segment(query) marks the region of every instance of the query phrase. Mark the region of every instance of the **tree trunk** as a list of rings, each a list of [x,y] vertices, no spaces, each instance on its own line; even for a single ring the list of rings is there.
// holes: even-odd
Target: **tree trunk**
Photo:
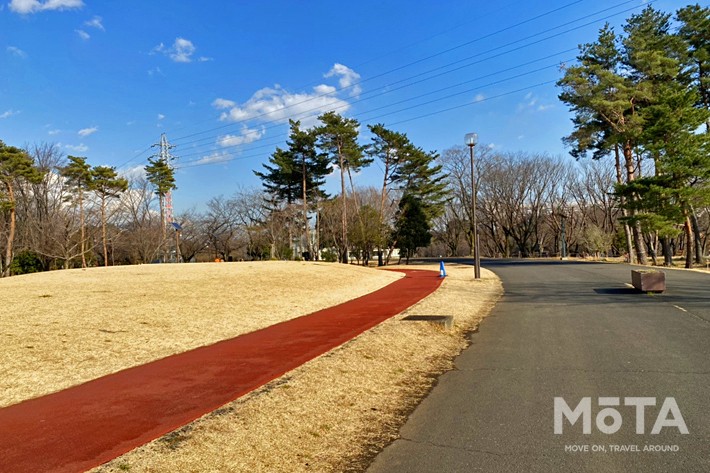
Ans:
[[[101,211],[102,233],[103,250],[104,260],[104,266],[107,267],[108,265],[108,256],[107,237],[106,226],[105,203],[105,196],[101,195]]]
[[[6,240],[5,259],[4,266],[2,270],[2,277],[10,276],[11,265],[13,258],[13,249],[16,225],[16,213],[14,191],[13,186],[11,182],[6,181],[7,196],[10,207],[9,214],[9,224],[8,235]]]
[[[164,195],[160,194],[159,197],[160,219],[161,225],[161,232],[162,238],[159,247],[163,249],[162,254],[163,261],[161,262],[166,262],[167,258],[165,250],[165,244],[167,239],[166,230],[165,214],[164,201]],[[215,252],[217,249],[215,246]]]
[[[693,231],[691,221],[687,211],[686,212],[685,224],[686,244],[686,255],[685,268],[692,268],[693,258]]]
[[[690,218],[692,226],[694,237],[694,243],[695,263],[700,265],[704,264],[703,246],[701,238],[701,233],[699,224],[695,208],[691,205],[690,212]]]
[[[310,238],[309,223],[308,216],[307,187],[306,172],[306,165],[305,158],[302,162],[302,182],[303,196],[302,194],[303,206],[304,230],[306,242],[306,250],[309,255],[309,259],[313,258],[312,257],[312,246]]]
[[[82,269],[84,269],[87,267],[85,253],[85,222],[83,206],[83,192],[80,188],[79,193],[79,198],[80,220],[81,245]]]
[[[673,266],[673,253],[669,237],[662,237],[661,240],[662,248],[664,259],[664,266]]]
[[[384,213],[386,204],[387,190],[387,183],[389,172],[389,158],[385,162],[383,182],[381,193],[380,220],[380,240],[378,243],[378,266],[384,266],[383,255],[384,249],[386,242],[386,234],[384,218],[385,214]]]
[[[629,263],[635,263],[635,252],[633,244],[631,228],[626,220],[624,220],[624,231]],[[615,144],[615,162],[617,182],[619,185],[623,184],[619,146]],[[621,196],[620,202],[622,218],[628,217],[628,211],[624,208],[625,202],[625,198]]]
[[[340,146],[338,146],[338,153],[340,170],[341,184],[342,215],[342,246],[341,262],[345,264],[349,264],[348,251],[347,228],[347,208],[346,191],[345,178],[344,161]]]
[[[633,240],[634,245],[636,248],[636,253],[639,265],[647,265],[647,260],[645,247],[639,222],[635,222],[632,228]],[[627,174],[627,183],[632,183],[635,179],[633,150],[630,142],[627,141],[624,146],[624,155]],[[631,213],[632,218],[637,213],[633,209]],[[635,195],[630,198],[635,199]]]
[[[657,231],[648,235],[649,239],[648,250],[650,256],[652,260],[652,265],[656,266],[658,265],[657,258],[657,244],[658,240]]]

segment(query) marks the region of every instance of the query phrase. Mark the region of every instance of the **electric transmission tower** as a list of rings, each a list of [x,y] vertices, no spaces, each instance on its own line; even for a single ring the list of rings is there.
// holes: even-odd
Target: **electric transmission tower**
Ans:
[[[174,228],[176,232],[176,247],[175,249],[176,261],[179,261],[179,245],[177,237],[178,228],[175,224],[174,220],[172,194],[172,189],[168,188],[161,200],[161,211],[163,218],[162,227],[163,241],[166,240],[168,229]],[[171,176],[175,170],[173,162],[177,159],[170,150],[176,146],[169,144],[165,133],[161,134],[160,142],[151,146],[160,148],[158,154],[151,156],[151,158],[157,158],[158,161],[163,163],[169,168]]]

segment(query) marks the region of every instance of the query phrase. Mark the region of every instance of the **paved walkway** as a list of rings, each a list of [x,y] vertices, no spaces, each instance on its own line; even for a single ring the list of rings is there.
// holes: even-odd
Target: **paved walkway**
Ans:
[[[406,277],[370,294],[345,303],[229,340],[136,367],[49,395],[23,402],[0,410],[0,472],[80,472],[97,466],[186,424],[251,391],[349,340],[409,307],[438,288],[441,282],[436,272],[405,270]]]
[[[545,261],[485,261],[485,266],[501,276],[506,293],[472,338],[472,344],[456,361],[456,369],[446,373],[400,431],[400,438],[377,456],[368,473],[503,472],[552,473],[556,472],[617,473],[710,472],[710,275],[693,272],[666,270],[667,292],[651,296],[628,288],[631,266],[621,265]],[[590,434],[584,434],[581,419],[573,426],[565,420],[562,433],[554,433],[554,398],[561,397],[573,410],[583,398],[591,398]],[[674,398],[690,433],[685,434],[675,427],[665,427],[657,434],[650,433],[660,415],[666,398]],[[618,398],[619,431],[607,434],[599,428],[600,418],[608,427],[612,422],[601,409],[613,398]],[[651,397],[657,402],[638,415],[635,406],[624,405],[628,397]],[[636,433],[638,417],[646,423],[642,433]]]

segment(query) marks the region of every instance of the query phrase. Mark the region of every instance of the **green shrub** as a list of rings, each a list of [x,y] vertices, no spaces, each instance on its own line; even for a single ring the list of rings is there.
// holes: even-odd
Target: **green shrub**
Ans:
[[[331,249],[325,249],[321,251],[321,260],[327,262],[337,262],[339,259],[337,251],[335,251]]]
[[[38,254],[29,250],[24,250],[15,255],[10,267],[11,274],[18,275],[39,272],[44,270],[43,262]]]

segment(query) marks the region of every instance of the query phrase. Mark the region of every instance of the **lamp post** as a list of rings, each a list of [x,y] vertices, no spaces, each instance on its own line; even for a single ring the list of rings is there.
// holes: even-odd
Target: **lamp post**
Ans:
[[[475,177],[474,154],[474,149],[478,139],[478,135],[475,133],[469,133],[465,135],[465,144],[470,148],[471,171],[471,203],[472,227],[472,247],[474,255],[474,279],[480,279],[480,263],[479,240],[476,213],[476,194]]]

